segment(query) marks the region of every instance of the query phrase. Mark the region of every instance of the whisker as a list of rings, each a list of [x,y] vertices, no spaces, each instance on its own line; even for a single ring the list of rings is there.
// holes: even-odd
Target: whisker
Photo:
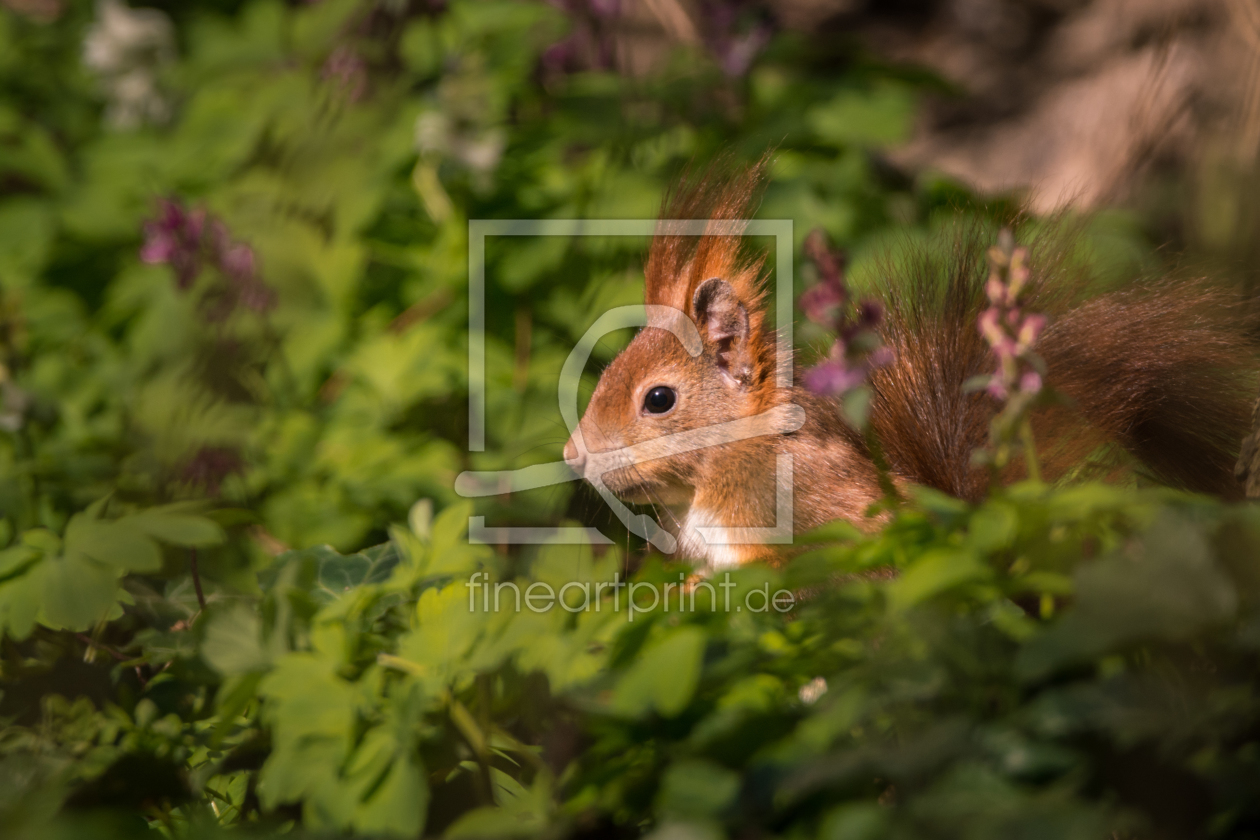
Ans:
[[[531,453],[537,450],[547,447],[553,447],[557,445],[563,445],[563,442],[559,441],[545,441],[513,453],[511,457],[520,457]]]
[[[659,502],[677,529],[682,527],[670,509],[654,491],[644,475],[633,461],[627,459],[623,463],[623,468],[631,470],[633,474],[639,481],[645,492],[656,502],[648,501],[658,522],[662,520],[660,513],[655,504]],[[592,418],[592,422],[596,424],[596,427],[604,437],[608,437],[600,426],[596,418]]]

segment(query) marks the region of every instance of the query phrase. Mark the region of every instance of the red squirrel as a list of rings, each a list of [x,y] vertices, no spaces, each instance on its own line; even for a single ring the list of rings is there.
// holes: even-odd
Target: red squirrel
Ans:
[[[676,236],[657,231],[645,267],[645,303],[681,311],[695,324],[704,345],[695,357],[666,325],[644,327],[606,369],[563,456],[587,480],[600,480],[622,500],[664,507],[661,524],[677,537],[681,555],[702,560],[712,569],[781,556],[777,545],[720,539],[730,529],[775,525],[777,455],[793,455],[791,527],[798,534],[839,518],[868,530],[880,526],[866,511],[885,494],[865,438],[845,421],[836,401],[801,387],[777,388],[775,335],[767,311],[760,260],[743,255],[737,235]],[[1231,471],[1239,442],[1247,430],[1256,361],[1243,324],[1229,312],[1229,297],[1196,284],[1145,284],[1082,299],[1065,249],[1051,241],[1033,244],[1033,307],[1051,317],[1037,348],[1045,363],[1047,382],[1068,404],[1040,411],[1033,418],[1044,476],[1055,481],[1107,442],[1126,450],[1146,473],[1165,484],[1235,498],[1241,490]],[[870,423],[886,457],[894,486],[921,484],[973,501],[982,497],[991,483],[987,472],[972,466],[972,453],[987,442],[990,419],[1000,406],[991,396],[964,390],[965,381],[992,368],[992,356],[976,325],[984,305],[985,251],[989,243],[975,230],[959,234],[944,248],[925,247],[902,254],[900,273],[889,268],[878,292],[885,311],[879,333],[893,360],[872,372]],[[679,452],[591,475],[593,456],[669,435],[747,418],[787,404],[805,409],[801,427]],[[684,183],[663,204],[662,219],[745,219],[762,180],[761,166],[724,179],[707,176]]]

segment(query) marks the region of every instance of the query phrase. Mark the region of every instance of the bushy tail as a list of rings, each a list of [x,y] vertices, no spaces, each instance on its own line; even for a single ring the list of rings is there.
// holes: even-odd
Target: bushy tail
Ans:
[[[1035,291],[1031,306],[1052,319],[1036,348],[1047,364],[1047,385],[1067,398],[1067,405],[1039,411],[1033,422],[1044,474],[1052,481],[1088,461],[1106,473],[1119,467],[1116,458],[1099,457],[1110,446],[1127,452],[1149,476],[1167,485],[1234,498],[1242,495],[1233,467],[1241,439],[1247,433],[1259,367],[1238,296],[1202,283],[1135,283],[1123,289],[1089,296],[1090,274],[1071,249],[1072,231],[1061,230],[1029,241]],[[972,452],[987,442],[990,421],[999,406],[987,393],[964,393],[961,386],[974,375],[990,372],[995,363],[975,324],[985,304],[986,251],[994,232],[975,225],[928,244],[905,247],[887,260],[878,285],[888,313],[882,336],[895,353],[896,362],[874,374],[871,422],[893,470],[908,479],[970,500],[982,497],[989,483],[986,473],[971,466]]]

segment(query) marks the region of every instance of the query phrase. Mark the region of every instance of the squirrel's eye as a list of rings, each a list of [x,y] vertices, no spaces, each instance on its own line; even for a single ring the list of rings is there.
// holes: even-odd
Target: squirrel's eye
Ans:
[[[674,406],[676,399],[675,392],[671,388],[664,386],[656,386],[647,393],[644,402],[644,409],[650,413],[659,414],[667,412]]]

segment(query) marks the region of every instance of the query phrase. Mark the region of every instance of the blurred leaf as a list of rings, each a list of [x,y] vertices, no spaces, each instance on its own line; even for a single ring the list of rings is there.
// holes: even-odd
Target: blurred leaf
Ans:
[[[988,570],[973,552],[962,550],[934,549],[925,552],[911,564],[889,588],[891,603],[898,609],[904,609],[962,584],[983,579],[988,575]]]
[[[212,667],[225,677],[266,670],[272,659],[262,644],[262,624],[256,611],[242,603],[208,613],[204,640],[200,647],[201,654]]]
[[[1143,553],[1135,555],[1118,555],[1082,567],[1074,577],[1075,603],[1054,626],[1025,646],[1018,661],[1018,673],[1027,680],[1039,679],[1066,665],[1085,661],[1143,640],[1180,639],[1232,618],[1238,600],[1231,583],[1213,563],[1207,544],[1196,527],[1170,509],[1159,516],[1142,537]]]
[[[174,510],[163,508],[151,508],[129,518],[138,528],[149,536],[169,544],[190,547],[204,547],[218,544],[224,541],[226,535],[216,522],[205,517],[176,512],[178,508]]]
[[[914,98],[909,90],[897,85],[887,83],[876,86],[872,91],[843,91],[826,103],[809,110],[806,120],[820,139],[841,145],[887,145],[900,142],[908,136],[914,113]]]
[[[695,627],[684,627],[666,633],[663,638],[645,647],[625,674],[619,678],[612,699],[612,707],[617,713],[629,716],[642,716],[651,709],[668,718],[680,713],[690,701],[698,683],[706,641],[703,633]]]
[[[715,816],[732,804],[740,787],[740,779],[736,773],[710,762],[693,760],[678,762],[672,765],[662,777],[656,804],[657,812],[678,818],[701,818]]]

